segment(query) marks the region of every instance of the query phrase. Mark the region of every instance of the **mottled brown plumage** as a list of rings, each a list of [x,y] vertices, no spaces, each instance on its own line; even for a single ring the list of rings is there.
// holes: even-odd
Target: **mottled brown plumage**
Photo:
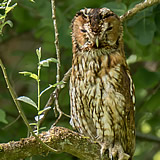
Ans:
[[[135,101],[134,88],[128,67],[125,58],[122,35],[123,37],[123,28],[118,16],[107,8],[103,8],[99,9],[84,9],[79,11],[74,18],[72,22],[72,37],[73,49],[72,72],[70,80],[70,91],[71,113],[71,125],[81,133],[98,142],[101,146],[101,154],[108,150],[110,159],[119,160],[131,160],[135,149],[135,131],[134,112],[135,108],[134,105]]]

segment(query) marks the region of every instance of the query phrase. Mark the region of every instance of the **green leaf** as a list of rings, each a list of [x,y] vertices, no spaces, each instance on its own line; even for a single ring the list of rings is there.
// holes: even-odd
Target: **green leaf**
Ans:
[[[51,107],[49,106],[44,109],[39,111],[38,114],[39,115],[46,111],[51,109]]]
[[[40,94],[41,97],[42,95],[43,94],[50,89],[56,87],[58,85],[62,85],[63,83],[63,81],[60,82],[52,85],[50,84],[49,83],[49,87],[45,88]]]
[[[51,62],[58,63],[58,60],[54,58],[48,58],[48,59],[40,61],[40,65],[44,66],[45,67],[49,67],[49,63]]]
[[[16,99],[18,100],[24,102],[31,105],[37,109],[37,105],[36,104],[33,100],[28,97],[25,96],[21,96]]]
[[[105,4],[101,7],[106,7],[110,9],[118,15],[119,15],[119,16],[124,14],[127,10],[127,6],[123,3],[119,2],[109,2]]]
[[[6,119],[6,114],[1,108],[0,111],[0,122],[7,124],[8,123]]]
[[[5,15],[0,15],[0,20],[4,19],[5,17]]]
[[[17,4],[16,2],[15,4],[9,7],[7,6],[5,10],[5,12],[6,14],[12,10]]]
[[[40,116],[35,116],[35,118],[36,122],[37,122],[43,118],[45,116],[43,115],[38,115]]]
[[[25,7],[15,7],[14,11],[12,13],[12,17],[16,23],[15,29],[16,29],[17,34],[21,34],[25,32],[33,29],[38,27],[37,25],[39,21],[40,20],[35,19],[31,13],[27,11],[29,10]],[[34,5],[29,2],[26,2],[26,5],[29,7],[27,4]]]
[[[154,14],[154,6],[150,7],[149,7],[145,9],[144,10],[139,12],[135,15],[129,20],[128,19],[127,26],[131,28],[132,31],[139,43],[145,46],[152,43],[152,41],[154,37],[154,35],[156,31],[156,26],[153,14]],[[133,2],[129,8],[133,8],[133,6],[136,6],[134,5],[140,2],[138,0],[137,2]]]
[[[6,25],[7,24],[11,27],[13,27],[13,25],[12,21],[8,20],[4,23]]]
[[[6,7],[6,5],[5,7],[6,3],[0,3],[0,9],[5,9]]]
[[[38,124],[36,123],[31,123],[28,125],[32,126],[36,126]]]
[[[55,87],[58,85],[61,85],[65,82],[61,81],[58,83],[52,84],[54,85],[49,84],[49,86],[54,88]]]
[[[144,105],[147,110],[151,112],[152,112],[157,109],[160,108],[160,90],[158,91],[154,94],[153,94],[151,98],[147,101],[146,102]]]
[[[144,18],[144,19],[135,24],[133,28],[133,32],[136,37],[136,38],[139,42],[140,43],[143,45],[146,45],[151,44],[154,36],[154,34],[156,30],[156,26],[154,20],[151,18]]]
[[[46,127],[42,127],[38,130],[40,131],[46,129]]]
[[[29,0],[34,3],[36,2],[33,0]]]
[[[160,76],[158,72],[151,72],[147,70],[144,68],[139,68],[139,70],[133,75],[133,79],[135,86],[135,87],[137,90],[140,89],[148,89],[154,87],[160,80]]]
[[[11,28],[13,25],[13,23],[9,20],[0,25],[0,34],[2,34],[2,30],[5,25],[8,24]]]
[[[23,71],[24,72],[19,72],[19,74],[23,74],[24,76],[28,76],[36,80],[38,80],[38,76],[35,74],[31,72]]]
[[[153,12],[154,6],[152,6],[147,8],[146,8],[143,10],[134,15],[131,19],[128,20],[127,25],[127,26],[131,27],[129,26],[133,26],[138,22],[145,18],[149,17],[153,17]],[[134,8],[136,4],[140,3],[140,1],[138,1],[131,3],[131,5],[129,7],[129,9]]]
[[[37,48],[36,51],[38,58],[38,59],[40,63],[41,55],[41,46],[38,50]]]
[[[137,55],[132,54],[129,58],[128,56],[127,63],[128,64],[132,64],[136,62],[137,60]]]
[[[156,15],[155,16],[155,21],[157,28],[157,30],[160,34],[160,22],[159,18],[160,12],[160,5],[158,5],[155,11]]]

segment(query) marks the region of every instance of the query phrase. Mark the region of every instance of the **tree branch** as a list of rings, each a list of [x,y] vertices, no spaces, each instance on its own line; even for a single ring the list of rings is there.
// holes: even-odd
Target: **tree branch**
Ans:
[[[55,41],[56,53],[58,62],[57,65],[57,72],[56,79],[56,83],[59,83],[60,79],[60,62],[61,64],[60,59],[60,55],[59,40],[59,35],[57,25],[56,17],[56,13],[55,0],[51,0],[52,14],[53,23],[55,32]],[[60,119],[62,115],[62,113],[59,106],[58,100],[59,90],[59,86],[57,86],[56,90],[56,94],[54,95],[55,99],[55,108],[54,106],[55,115],[57,116],[56,110],[57,111],[59,112],[59,116],[58,119]]]
[[[90,160],[95,160],[100,159],[100,147],[98,143],[94,142],[92,142],[89,138],[82,135],[66,128],[60,127],[53,127],[53,128],[46,132],[42,132],[39,136],[42,142],[43,142],[52,148],[53,148],[59,151],[59,153],[64,152],[66,152],[75,156],[81,159]],[[0,160],[13,160],[22,159],[36,155],[40,155],[47,156],[49,152],[46,147],[44,147],[38,142],[34,136],[27,138],[23,138],[19,141],[14,142],[14,141],[8,143],[4,143],[0,144]],[[160,145],[160,138],[153,136],[149,135],[145,135],[141,133],[137,133],[137,138],[143,140],[148,141],[155,142]],[[106,160],[107,160],[107,156],[106,155]]]
[[[54,26],[55,34],[55,41],[56,53],[58,62],[57,65],[57,73],[56,80],[57,78],[57,83],[59,83],[60,79],[60,64],[61,66],[60,61],[60,55],[59,40],[59,35],[57,26],[56,17],[56,13],[55,0],[51,0],[52,12],[52,17]]]
[[[139,132],[136,132],[136,136],[138,140],[139,139],[143,141],[146,141],[158,143],[160,144],[160,138],[152,135],[147,134],[143,134]]]
[[[146,8],[156,4],[159,3],[160,3],[160,0],[146,0],[143,2],[138,4],[133,8],[127,11],[124,15],[120,16],[121,21],[123,22],[128,19],[135,15],[136,14],[140,11]]]
[[[60,152],[66,152],[71,154],[81,159],[90,160],[95,160],[100,159],[100,147],[97,143],[92,143],[89,138],[83,136],[78,133],[62,127],[53,127],[53,128],[46,132],[40,133],[39,137],[44,143],[57,150]],[[34,155],[40,155],[47,156],[49,152],[45,147],[41,146],[37,140],[33,136],[29,138],[22,138],[20,141],[5,143],[0,144],[0,160],[13,160],[22,159],[33,156]]]

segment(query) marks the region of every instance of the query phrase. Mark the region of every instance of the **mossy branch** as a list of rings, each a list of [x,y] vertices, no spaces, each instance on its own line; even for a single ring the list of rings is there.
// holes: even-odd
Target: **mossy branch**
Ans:
[[[41,133],[39,136],[42,142],[43,142],[52,148],[54,148],[60,152],[66,152],[71,154],[81,159],[90,160],[94,160],[99,159],[100,154],[99,153],[100,147],[97,143],[92,143],[89,138],[83,136],[78,133],[62,127],[53,127],[53,128],[46,132]],[[38,155],[47,156],[49,152],[46,147],[41,146],[39,143],[35,138],[34,136],[27,138],[23,138],[19,141],[13,141],[6,143],[4,143],[0,144],[0,160],[13,160],[22,159],[33,156],[34,155]]]
[[[66,152],[84,160],[95,160],[100,159],[100,145],[95,142],[90,142],[92,141],[88,138],[78,133],[63,127],[53,127],[53,128],[46,132],[42,132],[39,136],[40,140],[47,145],[59,151],[58,153],[65,152]],[[36,155],[48,156],[49,150],[45,147],[41,145],[40,144],[33,135],[32,137],[27,138],[23,138],[19,141],[13,141],[6,143],[4,143],[0,144],[0,160],[13,160],[22,159]],[[142,139],[140,140],[155,142],[160,145],[160,138],[153,136],[145,135],[141,133],[138,133],[137,138]],[[106,159],[107,160],[107,156]]]

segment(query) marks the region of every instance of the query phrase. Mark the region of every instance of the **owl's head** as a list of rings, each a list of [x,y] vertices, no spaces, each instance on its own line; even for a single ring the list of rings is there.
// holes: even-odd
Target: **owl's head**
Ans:
[[[97,49],[104,48],[108,49],[113,48],[118,48],[119,42],[121,38],[122,40],[122,30],[123,30],[120,19],[115,13],[110,10],[106,8],[100,8],[92,9],[88,8],[90,9],[83,9],[78,12],[74,18],[72,22],[72,33],[73,51],[77,51],[78,50],[83,51],[93,49]]]

